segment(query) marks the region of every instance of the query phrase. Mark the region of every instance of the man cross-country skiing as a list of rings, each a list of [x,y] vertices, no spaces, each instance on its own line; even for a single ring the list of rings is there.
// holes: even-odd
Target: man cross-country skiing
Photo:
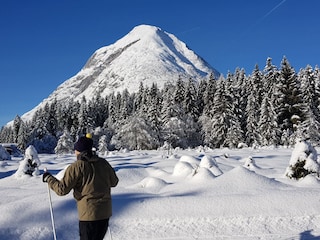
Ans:
[[[68,194],[73,188],[73,194],[77,204],[79,219],[79,228],[80,240],[103,240],[108,228],[110,218],[112,214],[111,197],[111,187],[115,187],[119,181],[114,170],[106,160],[95,155],[92,150],[93,144],[90,133],[85,136],[80,137],[74,146],[75,153],[77,160],[68,167],[65,172],[64,177],[60,180],[57,179],[48,172],[43,173],[43,182],[47,182],[50,188],[56,192],[56,194],[61,196]]]

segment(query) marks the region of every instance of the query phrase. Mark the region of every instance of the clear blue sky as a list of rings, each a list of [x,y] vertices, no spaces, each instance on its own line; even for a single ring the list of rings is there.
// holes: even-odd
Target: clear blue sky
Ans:
[[[1,95],[0,104],[0,127],[18,115],[22,115],[33,108],[51,93],[63,82],[74,75],[81,69],[93,52],[103,46],[110,45],[128,33],[134,27],[141,24],[148,24],[160,27],[164,30],[175,35],[225,76],[228,71],[234,72],[236,67],[244,68],[247,74],[251,73],[256,63],[263,70],[267,57],[271,57],[275,65],[280,66],[281,59],[285,55],[291,64],[297,71],[309,64],[313,67],[320,63],[320,19],[319,14],[320,0],[199,0],[195,1],[165,0],[158,1],[148,0],[92,0],[88,1],[78,0],[3,0],[0,7],[0,78],[1,84],[0,91]]]

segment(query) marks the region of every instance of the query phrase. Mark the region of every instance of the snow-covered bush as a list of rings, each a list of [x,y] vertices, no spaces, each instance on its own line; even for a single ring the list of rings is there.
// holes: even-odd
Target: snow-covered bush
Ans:
[[[248,158],[243,159],[244,162],[243,167],[244,167],[250,170],[255,170],[259,167],[256,164],[255,160],[251,157],[253,156],[249,156]]]
[[[290,178],[299,179],[304,177],[309,174],[315,173],[319,176],[320,165],[319,167],[319,162],[317,158],[317,152],[313,146],[308,142],[304,140],[298,140],[295,145],[295,147],[292,153],[288,168],[286,170],[285,175]]]
[[[35,138],[29,143],[34,146],[38,153],[54,153],[54,148],[55,148],[57,144],[57,140],[56,137],[55,137],[50,134],[47,134],[41,138]]]
[[[20,163],[18,170],[17,170],[15,175],[18,177],[20,177],[24,175],[27,175],[36,176],[40,174],[38,166],[39,167],[41,164],[41,162],[38,156],[38,154],[34,146],[30,145],[25,151],[25,154],[24,158]]]
[[[74,143],[72,138],[69,132],[68,131],[64,131],[63,135],[59,138],[57,145],[54,150],[56,154],[68,154],[73,153],[73,151]]]
[[[0,160],[11,160],[11,156],[10,155],[1,144],[0,147]]]

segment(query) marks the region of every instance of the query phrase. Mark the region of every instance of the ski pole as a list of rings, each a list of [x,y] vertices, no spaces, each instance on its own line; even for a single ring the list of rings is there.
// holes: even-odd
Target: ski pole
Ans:
[[[49,201],[50,210],[51,218],[53,233],[54,240],[57,240],[56,235],[54,220],[53,210],[51,197],[49,184],[47,184],[48,193]],[[44,172],[47,172],[47,168],[46,169],[45,167]]]

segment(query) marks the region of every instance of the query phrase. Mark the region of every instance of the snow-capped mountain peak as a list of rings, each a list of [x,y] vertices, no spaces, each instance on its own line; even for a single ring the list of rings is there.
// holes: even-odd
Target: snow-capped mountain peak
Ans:
[[[218,72],[193,51],[189,49],[185,43],[181,41],[172,34],[166,32],[158,27],[147,25],[141,25],[134,28],[126,35],[113,44],[98,49],[89,59],[80,72],[63,83],[46,99],[41,102],[36,108],[54,100],[61,101],[66,99],[77,100],[81,100],[82,96],[86,96],[87,100],[99,94],[103,97],[113,92],[123,91],[125,88],[130,92],[137,91],[141,82],[146,86],[150,86],[155,82],[160,89],[167,81],[176,81],[180,78],[185,79],[193,78],[199,80],[206,77],[212,73],[218,76]],[[34,109],[25,115],[29,115],[36,110]]]

